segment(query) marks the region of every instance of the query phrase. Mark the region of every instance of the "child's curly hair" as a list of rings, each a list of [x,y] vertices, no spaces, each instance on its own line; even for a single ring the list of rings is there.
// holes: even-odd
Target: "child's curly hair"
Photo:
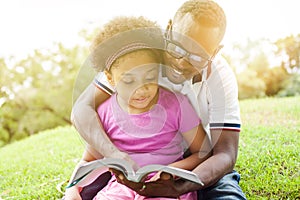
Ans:
[[[93,68],[97,71],[105,69],[110,69],[111,66],[118,67],[121,61],[120,58],[124,57],[125,55],[119,57],[115,60],[108,67],[106,62],[112,56],[119,50],[127,46],[131,41],[132,43],[139,42],[146,43],[151,47],[155,48],[157,43],[160,48],[162,43],[163,44],[161,28],[154,22],[143,17],[134,17],[120,16],[114,18],[107,23],[101,28],[99,32],[93,40],[90,48],[91,52],[91,59]],[[147,53],[160,63],[161,58],[161,53],[158,51],[159,47],[153,55],[153,50],[139,49],[133,50],[136,52],[126,52],[134,57],[137,53]]]
[[[118,34],[124,32],[141,28],[159,28],[159,27],[156,22],[154,22],[143,17],[142,16],[138,17],[132,17],[118,16],[120,17],[116,17],[103,26],[100,31],[96,36],[93,41],[91,45],[91,51],[95,50],[99,44],[108,39],[109,39]]]

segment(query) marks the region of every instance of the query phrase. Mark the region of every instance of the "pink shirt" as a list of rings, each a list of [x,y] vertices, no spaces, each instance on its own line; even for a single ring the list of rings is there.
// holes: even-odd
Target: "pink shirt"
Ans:
[[[99,106],[98,113],[104,129],[113,143],[122,151],[126,152],[141,166],[152,164],[162,164],[166,165],[178,160],[182,159],[185,147],[181,133],[188,131],[199,125],[200,121],[196,113],[186,97],[179,93],[174,93],[160,87],[158,102],[151,110],[140,114],[129,114],[121,109],[117,102],[116,95],[118,94],[113,94],[109,99]]]

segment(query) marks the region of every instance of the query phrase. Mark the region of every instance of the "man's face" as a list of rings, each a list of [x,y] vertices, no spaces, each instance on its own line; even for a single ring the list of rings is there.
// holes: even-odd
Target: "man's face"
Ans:
[[[219,44],[218,40],[219,30],[218,28],[209,27],[205,27],[196,22],[188,15],[185,15],[181,20],[177,20],[173,25],[173,30],[169,35],[169,42],[171,43],[167,47],[168,53],[165,54],[165,59],[166,65],[175,70],[171,70],[169,67],[166,71],[166,74],[170,80],[175,83],[179,83],[192,78],[196,75],[200,73],[202,69],[206,67],[210,58]],[[176,53],[180,54],[186,56],[177,56],[176,58]],[[168,41],[166,41],[167,45],[168,45]]]

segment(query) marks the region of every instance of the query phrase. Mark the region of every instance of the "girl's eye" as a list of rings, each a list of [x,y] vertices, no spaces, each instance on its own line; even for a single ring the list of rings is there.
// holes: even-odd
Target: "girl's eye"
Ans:
[[[123,82],[126,84],[130,84],[134,82],[133,78],[127,77],[123,77],[122,79],[122,83]]]
[[[150,71],[145,77],[146,80],[157,80],[158,78],[158,72],[156,71]]]
[[[154,75],[148,75],[146,78],[146,80],[155,80],[157,77]]]

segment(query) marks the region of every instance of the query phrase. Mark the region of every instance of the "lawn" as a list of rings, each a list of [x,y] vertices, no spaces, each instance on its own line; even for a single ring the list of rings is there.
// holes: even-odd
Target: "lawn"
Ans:
[[[239,157],[236,166],[236,170],[242,175],[240,184],[248,199],[300,199],[300,173],[299,169],[300,163],[300,97],[294,97],[290,98],[271,98],[252,100],[244,100],[240,102],[243,124],[240,139]],[[63,196],[56,188],[58,184],[63,183],[67,180],[78,160],[84,147],[84,143],[76,132],[72,127],[58,127],[58,128],[43,132],[18,142],[6,146],[0,149],[0,199],[59,199]]]

